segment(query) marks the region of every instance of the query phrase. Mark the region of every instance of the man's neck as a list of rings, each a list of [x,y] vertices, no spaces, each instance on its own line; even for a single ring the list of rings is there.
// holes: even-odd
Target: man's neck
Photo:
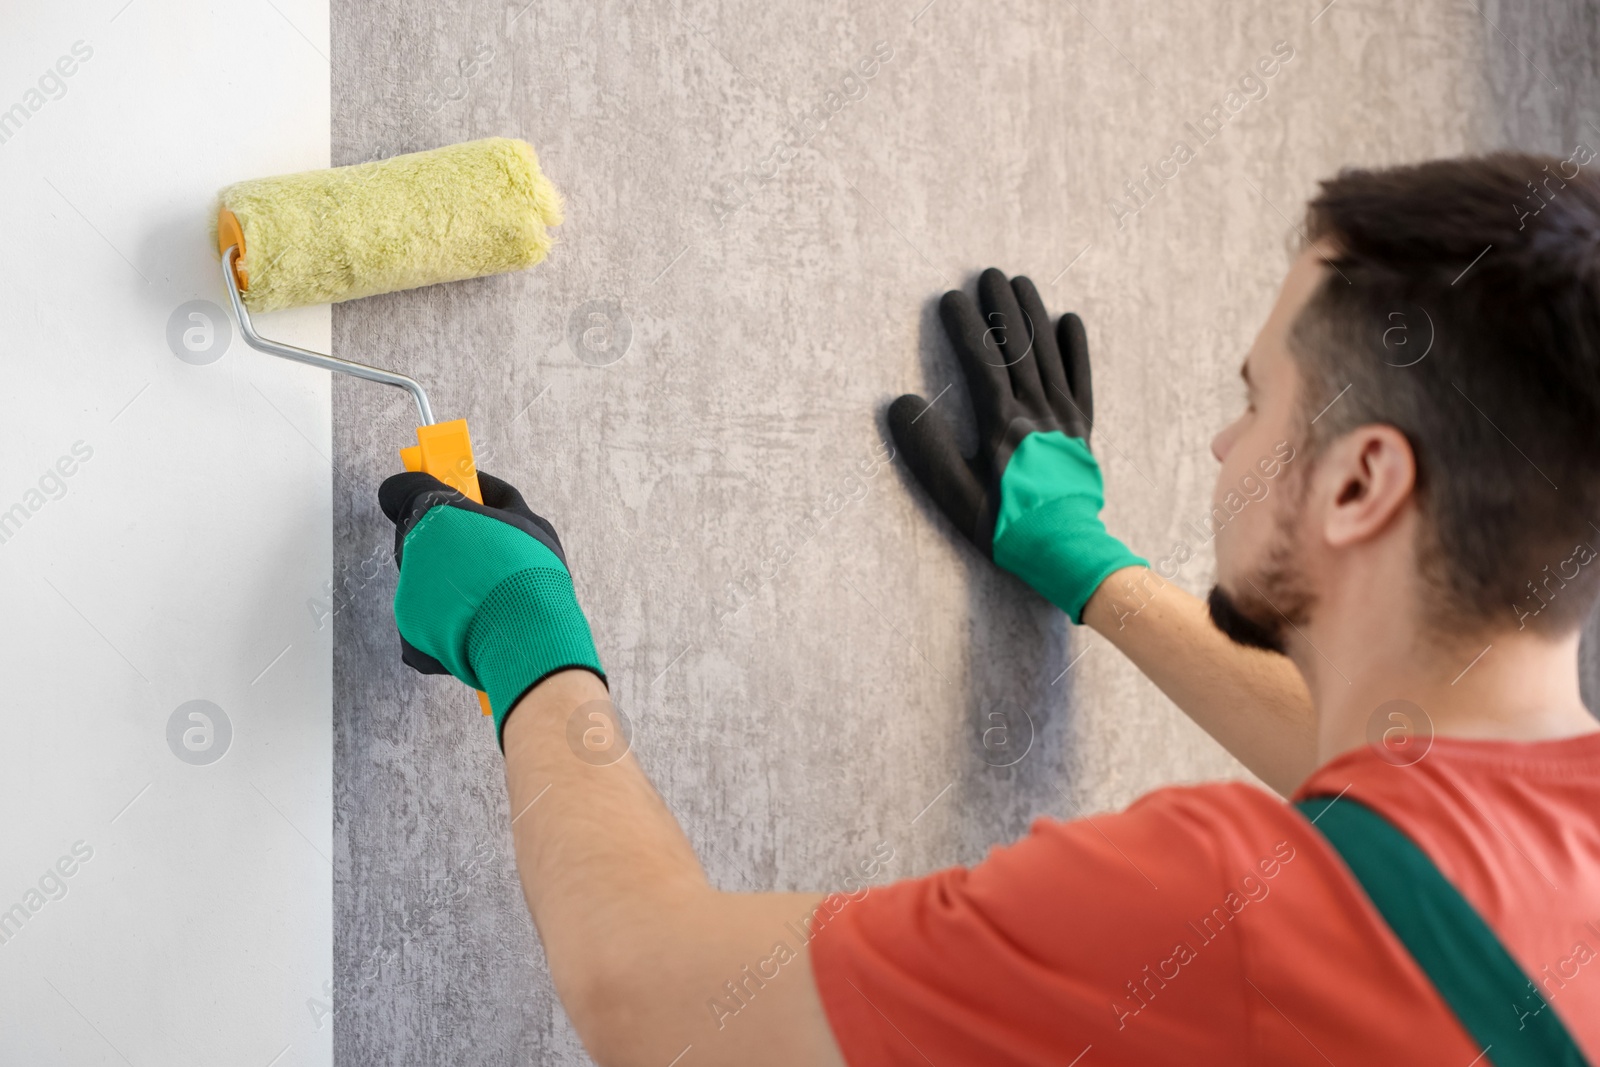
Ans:
[[[1438,736],[1529,742],[1565,738],[1596,731],[1600,725],[1582,702],[1578,681],[1578,632],[1552,639],[1516,629],[1487,634],[1478,640],[1439,647],[1417,639],[1409,625],[1397,624],[1398,613],[1379,623],[1371,612],[1344,613],[1344,626],[1311,624],[1294,634],[1290,654],[1306,679],[1318,717],[1318,762],[1385,737],[1392,743],[1408,743],[1404,731],[1414,731],[1417,743]]]

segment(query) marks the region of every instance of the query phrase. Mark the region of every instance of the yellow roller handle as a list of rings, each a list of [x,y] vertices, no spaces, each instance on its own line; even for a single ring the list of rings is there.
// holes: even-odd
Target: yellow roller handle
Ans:
[[[432,475],[477,503],[483,502],[466,421],[458,419],[417,428],[418,444],[399,450],[403,465],[407,471],[421,471]],[[493,715],[487,694],[479,690],[477,694],[484,716]]]

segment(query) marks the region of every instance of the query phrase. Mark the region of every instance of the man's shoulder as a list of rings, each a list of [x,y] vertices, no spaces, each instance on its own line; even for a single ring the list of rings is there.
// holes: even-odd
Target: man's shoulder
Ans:
[[[1123,903],[1142,903],[1160,909],[1195,894],[1208,895],[1237,881],[1240,872],[1256,871],[1301,854],[1318,835],[1308,821],[1278,796],[1244,782],[1218,782],[1162,788],[1141,796],[1122,811],[1097,813],[1068,809],[1073,819],[1039,818],[1023,840],[994,849],[983,867],[991,879],[1009,884],[1018,878],[1078,886],[1097,895],[1132,890]],[[1141,891],[1147,889],[1162,890],[1145,901]]]
[[[1235,821],[1275,820],[1294,817],[1294,813],[1283,798],[1261,787],[1243,781],[1216,781],[1195,784],[1164,786],[1142,795],[1125,809],[1130,813],[1137,811],[1156,817],[1177,819],[1192,818]]]
[[[1213,849],[1225,849],[1269,836],[1309,829],[1309,823],[1284,799],[1258,786],[1240,781],[1220,781],[1196,784],[1165,786],[1142,795],[1120,812],[1084,815],[1078,820],[1055,822],[1042,820],[1034,826],[1036,832],[1051,832],[1080,822],[1103,829],[1112,828],[1124,834],[1152,838],[1154,843],[1182,838],[1207,843]]]

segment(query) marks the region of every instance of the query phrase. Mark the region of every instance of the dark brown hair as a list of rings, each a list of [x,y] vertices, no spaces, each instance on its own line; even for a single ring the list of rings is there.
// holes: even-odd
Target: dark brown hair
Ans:
[[[1417,495],[1425,532],[1418,545],[1419,566],[1431,593],[1433,621],[1449,632],[1515,625],[1555,635],[1583,623],[1600,587],[1600,475],[1600,163],[1583,144],[1567,159],[1507,153],[1378,170],[1348,170],[1325,182],[1307,210],[1306,237],[1332,246],[1331,271],[1295,322],[1290,341],[1305,383],[1302,405],[1309,457],[1349,430],[1367,423],[1389,424],[1404,433],[1417,459]]]

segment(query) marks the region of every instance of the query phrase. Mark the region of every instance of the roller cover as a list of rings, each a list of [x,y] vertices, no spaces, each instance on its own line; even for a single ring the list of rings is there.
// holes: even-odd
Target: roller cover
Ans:
[[[218,207],[234,213],[244,234],[245,303],[253,312],[332,302],[527,268],[543,260],[552,240],[547,228],[562,221],[561,195],[541,172],[534,149],[523,140],[491,138],[356,165],[240,182],[221,191]]]

